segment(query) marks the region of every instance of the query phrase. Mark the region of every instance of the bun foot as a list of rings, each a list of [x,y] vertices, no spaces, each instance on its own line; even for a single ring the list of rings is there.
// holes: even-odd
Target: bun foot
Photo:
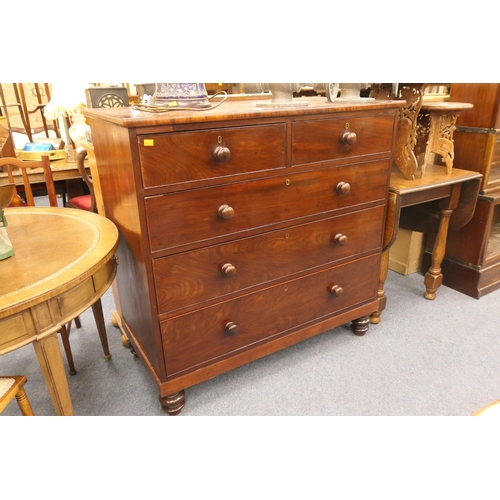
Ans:
[[[163,411],[169,414],[174,416],[179,414],[183,408],[185,404],[185,392],[186,391],[182,390],[175,394],[163,397],[160,396],[159,398]]]
[[[119,314],[116,310],[112,314],[111,322],[115,328],[119,328],[120,327]]]
[[[370,316],[366,316],[352,321],[351,328],[352,332],[356,335],[359,336],[363,336],[368,331],[370,323]]]

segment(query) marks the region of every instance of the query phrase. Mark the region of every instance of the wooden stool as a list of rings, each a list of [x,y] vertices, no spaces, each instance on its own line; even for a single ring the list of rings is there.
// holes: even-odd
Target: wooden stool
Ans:
[[[24,385],[27,381],[26,376],[14,376],[10,377],[0,377],[0,414],[15,397],[17,401],[23,416],[34,416],[33,411],[24,389]]]
[[[420,158],[419,164],[420,172],[420,177],[424,177],[426,166],[434,164],[434,154],[440,155],[446,166],[446,173],[450,174],[452,170],[454,157],[454,150],[453,135],[457,118],[462,110],[469,109],[473,107],[472,103],[423,101],[418,118],[415,152],[416,156]],[[423,155],[423,162],[421,159]]]
[[[496,401],[475,412],[472,416],[490,416],[499,417],[500,415],[500,401]]]

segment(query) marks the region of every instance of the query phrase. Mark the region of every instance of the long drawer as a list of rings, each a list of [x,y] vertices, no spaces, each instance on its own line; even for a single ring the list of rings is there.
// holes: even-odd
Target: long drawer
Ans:
[[[392,132],[394,124],[393,116],[385,116],[320,120],[308,121],[298,121],[293,124],[292,145],[292,165],[299,165],[380,153],[387,153],[391,150]]]
[[[304,172],[226,185],[155,196],[144,198],[151,252],[176,248],[196,242],[208,244],[212,238],[234,236],[238,232],[243,237],[245,231],[265,228],[272,225],[317,215],[351,207],[361,204],[384,200],[386,195],[388,171],[387,160],[322,169],[313,172]]]
[[[286,125],[282,124],[239,127],[228,129],[212,129],[204,131],[141,135],[138,139],[143,184],[144,188],[183,183],[190,181],[225,177],[237,174],[284,168],[285,164]]]
[[[159,314],[165,314],[190,305],[199,305],[205,301],[221,297],[253,287],[344,259],[380,249],[384,212],[384,205],[359,211],[311,223],[293,226],[280,230],[153,260],[153,269]]]
[[[376,297],[379,259],[378,254],[280,284],[236,299],[214,305],[161,323],[161,331],[166,361],[167,372],[169,376],[188,370],[226,355],[233,354],[252,345],[278,336],[367,301]]]

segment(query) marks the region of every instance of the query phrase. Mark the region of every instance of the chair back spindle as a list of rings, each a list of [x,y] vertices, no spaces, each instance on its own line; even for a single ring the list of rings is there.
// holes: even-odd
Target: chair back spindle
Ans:
[[[0,167],[5,166],[7,167],[8,178],[10,183],[15,183],[15,179],[13,173],[14,170],[20,170],[22,175],[24,190],[26,197],[26,204],[29,206],[35,206],[35,202],[32,189],[29,178],[28,169],[41,168],[42,167],[50,206],[58,207],[55,187],[49,158],[46,154],[39,160],[21,160],[17,158],[5,157],[0,159]],[[13,200],[12,206],[21,205],[19,197]]]

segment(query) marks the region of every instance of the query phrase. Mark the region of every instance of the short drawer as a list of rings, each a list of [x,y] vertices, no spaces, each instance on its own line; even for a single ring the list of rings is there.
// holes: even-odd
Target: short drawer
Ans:
[[[139,136],[139,153],[144,188],[149,188],[192,181],[226,177],[232,175],[284,168],[285,164],[285,133],[286,127],[284,123],[273,125],[253,126],[225,129],[216,129],[204,131],[145,135]]]
[[[359,118],[332,119],[309,121],[298,121],[293,123],[292,148],[292,162],[294,166],[306,164],[373,154],[378,153],[389,153],[391,150],[394,116],[382,116]]]
[[[214,361],[223,356],[236,353],[257,343],[271,339],[333,314],[375,298],[378,281],[379,255],[375,255],[268,288],[240,298],[222,303],[160,323],[168,376],[194,368],[202,364]]]
[[[196,242],[205,242],[213,238],[222,238],[239,233],[241,237],[245,236],[244,232],[320,214],[326,215],[330,212],[355,206],[359,204],[386,200],[389,167],[388,160],[324,169],[256,180],[149,197],[145,198],[145,204],[151,252],[176,248]]]
[[[192,305],[224,296],[302,272],[359,254],[380,249],[384,214],[384,205],[373,208],[322,220],[317,222],[299,225],[280,230],[154,260],[153,267],[159,314],[165,314]]]

